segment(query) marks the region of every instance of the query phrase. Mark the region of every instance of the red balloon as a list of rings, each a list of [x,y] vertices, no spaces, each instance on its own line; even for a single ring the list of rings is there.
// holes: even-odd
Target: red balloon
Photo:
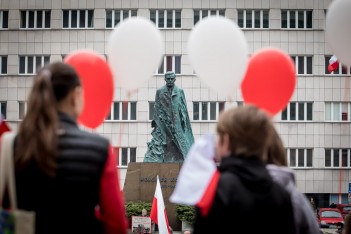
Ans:
[[[109,112],[111,107],[114,89],[113,80],[113,76],[110,68],[103,57],[93,51],[85,50],[80,50],[72,53],[65,57],[64,62],[72,66],[78,74],[82,84],[84,100],[83,109],[78,119],[80,123],[90,128],[96,128],[102,123]]]
[[[277,49],[262,49],[254,54],[250,59],[247,72],[241,85],[241,90],[245,103],[252,104],[266,111],[271,115],[274,115],[286,107],[294,91],[296,83],[296,77],[295,66],[289,55],[282,51]]]

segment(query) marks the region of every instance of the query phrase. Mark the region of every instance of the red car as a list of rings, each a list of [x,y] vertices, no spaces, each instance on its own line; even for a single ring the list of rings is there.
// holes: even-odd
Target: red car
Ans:
[[[345,217],[351,210],[351,204],[337,204],[337,208],[339,209],[342,214],[343,218],[345,218]]]
[[[339,209],[335,208],[322,208],[318,210],[317,216],[318,222],[321,227],[325,227],[336,228],[340,222],[341,223],[344,224],[344,219]]]

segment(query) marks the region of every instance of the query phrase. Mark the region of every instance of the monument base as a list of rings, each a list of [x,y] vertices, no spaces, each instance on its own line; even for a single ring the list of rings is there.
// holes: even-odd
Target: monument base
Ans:
[[[134,163],[129,163],[124,184],[123,191],[126,202],[131,201],[141,201],[148,202],[152,203],[154,196],[156,187],[157,175],[159,176],[163,197],[169,222],[169,224],[174,231],[181,231],[181,223],[176,217],[175,204],[168,201],[175,187],[178,175],[182,164],[180,163],[159,163],[137,162]]]

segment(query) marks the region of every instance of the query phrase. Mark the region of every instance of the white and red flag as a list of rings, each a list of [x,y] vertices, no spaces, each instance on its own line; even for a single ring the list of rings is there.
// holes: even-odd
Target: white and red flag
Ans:
[[[329,60],[328,70],[330,73],[333,72],[339,68],[339,62],[336,56],[334,54]]]
[[[0,138],[2,134],[8,131],[10,131],[10,128],[5,120],[1,114],[0,115]]]
[[[154,197],[151,210],[150,215],[151,220],[158,225],[159,233],[162,234],[171,234],[170,229],[168,221],[168,219],[165,207],[161,188],[159,180],[159,178],[157,175],[157,183]]]
[[[179,204],[197,206],[203,216],[207,215],[212,205],[220,175],[215,162],[215,135],[205,135],[195,141],[188,154],[183,164],[178,177],[176,186],[174,191],[170,198],[171,202]]]

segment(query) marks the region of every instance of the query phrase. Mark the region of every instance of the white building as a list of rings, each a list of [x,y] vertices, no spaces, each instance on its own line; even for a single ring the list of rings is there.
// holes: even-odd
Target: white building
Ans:
[[[107,55],[107,43],[113,26],[127,17],[136,16],[144,17],[155,22],[163,35],[165,48],[164,66],[159,69],[155,68],[155,75],[136,93],[128,97],[124,90],[116,87],[111,116],[95,131],[111,140],[113,146],[122,146],[119,160],[120,179],[123,186],[128,161],[142,161],[147,147],[146,143],[151,139],[150,109],[157,89],[164,84],[163,73],[170,69],[177,73],[176,85],[184,89],[193,131],[195,138],[213,132],[216,120],[210,118],[217,115],[221,106],[242,105],[242,98],[238,89],[232,101],[210,89],[197,78],[189,61],[187,49],[188,37],[195,23],[208,15],[223,15],[237,23],[242,27],[248,42],[250,54],[263,47],[278,47],[290,54],[295,61],[298,76],[296,89],[287,110],[276,115],[275,124],[287,147],[289,166],[295,169],[298,187],[301,192],[314,196],[320,206],[326,206],[332,203],[347,202],[348,185],[350,181],[351,155],[350,129],[351,123],[350,78],[350,67],[344,70],[340,69],[332,74],[327,73],[328,58],[333,54],[325,38],[325,27],[326,11],[331,0],[94,0],[0,0],[0,111],[15,129],[26,111],[25,101],[30,89],[37,66],[41,66],[47,62],[61,61],[64,56],[77,49],[87,48],[92,49],[103,55]],[[123,113],[121,101],[128,101],[127,113]]]

